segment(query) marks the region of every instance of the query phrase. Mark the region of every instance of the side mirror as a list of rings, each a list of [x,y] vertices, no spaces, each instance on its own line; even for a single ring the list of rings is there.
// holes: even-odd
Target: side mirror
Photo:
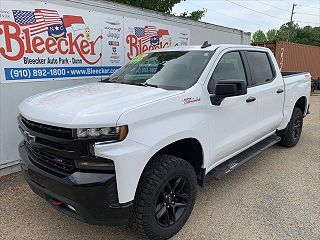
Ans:
[[[247,94],[247,85],[245,80],[220,80],[216,85],[215,90],[215,94],[210,97],[211,99],[211,103],[214,105],[220,105],[224,98],[235,96],[238,96]]]

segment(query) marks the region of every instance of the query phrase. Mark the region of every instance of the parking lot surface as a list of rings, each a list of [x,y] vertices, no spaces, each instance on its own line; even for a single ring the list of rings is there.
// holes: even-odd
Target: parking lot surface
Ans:
[[[315,239],[320,240],[320,92],[311,97],[311,114],[305,118],[302,136],[298,145],[290,149],[278,146],[274,146],[250,161],[221,181],[216,181],[210,176],[205,177],[205,186],[198,189],[198,195],[192,215],[186,225],[173,239],[269,239]],[[141,239],[138,235],[126,227],[93,226],[82,223],[55,210],[46,202],[31,191],[19,173],[9,176],[0,178],[0,239],[74,239],[78,240],[87,239],[99,240],[106,239]]]

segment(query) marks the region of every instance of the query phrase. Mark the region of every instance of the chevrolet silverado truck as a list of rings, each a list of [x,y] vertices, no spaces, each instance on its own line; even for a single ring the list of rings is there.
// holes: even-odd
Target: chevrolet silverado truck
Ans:
[[[150,239],[168,239],[177,233],[184,225],[190,216],[195,202],[197,185],[202,185],[208,173],[220,179],[275,143],[288,147],[294,147],[298,142],[302,131],[303,119],[308,114],[311,83],[310,73],[281,73],[272,52],[266,48],[237,45],[212,45],[206,42],[201,46],[186,46],[155,50],[138,56],[106,79],[92,83],[38,94],[23,101],[19,108],[18,124],[24,138],[19,147],[22,172],[31,189],[57,209],[82,221],[92,224],[128,224]]]

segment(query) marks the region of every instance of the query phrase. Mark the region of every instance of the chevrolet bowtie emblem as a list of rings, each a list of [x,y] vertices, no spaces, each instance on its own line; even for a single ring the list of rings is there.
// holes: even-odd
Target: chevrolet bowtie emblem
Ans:
[[[23,131],[23,133],[27,142],[32,143],[34,143],[36,139],[36,137],[30,134],[31,133],[27,131]]]

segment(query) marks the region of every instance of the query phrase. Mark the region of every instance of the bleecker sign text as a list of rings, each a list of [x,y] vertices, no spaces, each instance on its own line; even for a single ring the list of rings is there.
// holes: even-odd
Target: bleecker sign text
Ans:
[[[83,33],[73,36],[71,32],[67,33],[67,38],[61,38],[57,40],[52,37],[48,37],[45,39],[39,36],[33,36],[32,38],[28,29],[21,30],[19,25],[17,23],[10,21],[0,21],[0,36],[4,34],[4,46],[0,46],[0,55],[7,59],[11,61],[15,61],[19,60],[27,53],[33,54],[31,53],[44,54],[42,53],[54,54],[58,53],[62,55],[70,55],[77,54],[88,64],[93,65],[100,61],[102,57],[102,53],[96,54],[95,49],[96,44],[101,41],[103,37],[100,34],[95,40],[91,41],[86,40]],[[90,61],[87,56],[98,56],[95,60]],[[17,44],[18,48],[15,48]]]
[[[164,43],[160,41],[159,44],[154,46],[152,45],[143,44],[142,40],[139,39],[139,38],[132,34],[130,34],[126,37],[126,41],[129,47],[129,51],[127,54],[128,59],[130,59],[130,60],[135,56],[137,56],[145,52],[146,51],[148,51],[161,48],[165,48],[170,47],[169,43],[167,42]]]

